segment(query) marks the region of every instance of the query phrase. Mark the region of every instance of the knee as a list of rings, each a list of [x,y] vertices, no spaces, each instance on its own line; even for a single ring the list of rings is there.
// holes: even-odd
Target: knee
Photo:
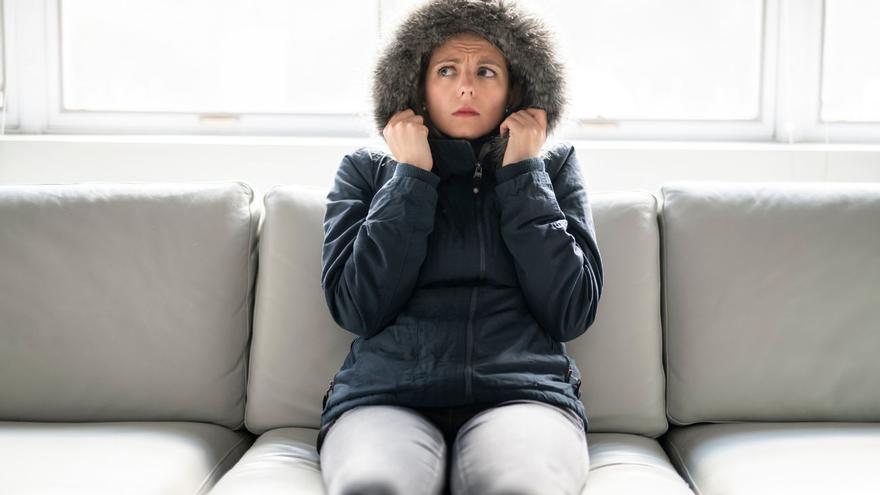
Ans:
[[[539,487],[526,485],[518,483],[495,483],[485,488],[476,490],[472,489],[466,489],[455,493],[461,493],[487,495],[546,495],[549,493],[571,493],[566,491],[553,491],[558,488],[550,484]]]
[[[498,473],[485,473],[474,478],[464,478],[460,472],[452,480],[454,494],[481,495],[545,495],[550,493],[559,494],[580,494],[584,485],[584,480],[574,480],[561,473],[550,470],[542,470],[538,472],[534,470],[525,470],[517,473],[507,472],[502,474]]]
[[[481,489],[474,489],[470,488],[455,492],[458,493],[475,494],[486,495],[547,495],[548,492],[546,488],[540,489],[534,489],[527,486],[512,484],[509,485],[496,483],[489,487]]]
[[[377,479],[367,479],[349,482],[338,490],[333,490],[334,495],[405,495],[401,488],[389,480]]]

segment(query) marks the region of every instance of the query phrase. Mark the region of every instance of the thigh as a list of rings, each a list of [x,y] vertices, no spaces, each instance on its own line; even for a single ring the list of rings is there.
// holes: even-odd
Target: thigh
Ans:
[[[404,407],[389,405],[371,405],[356,407],[342,414],[332,425],[326,433],[320,454],[321,472],[328,495],[362,494],[388,495],[395,494],[439,494],[445,482],[446,458],[447,445],[440,430],[415,411]]]
[[[589,456],[586,437],[581,420],[572,410],[536,401],[511,401],[485,410],[474,416],[462,426],[451,449],[450,481],[452,493],[456,495],[483,494],[564,494],[579,495],[583,489],[589,470]]]

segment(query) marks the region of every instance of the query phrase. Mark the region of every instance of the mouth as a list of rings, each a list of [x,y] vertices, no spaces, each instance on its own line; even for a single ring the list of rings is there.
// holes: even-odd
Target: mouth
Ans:
[[[472,117],[481,115],[477,111],[471,108],[467,107],[463,107],[463,108],[453,113],[454,116],[463,117]]]

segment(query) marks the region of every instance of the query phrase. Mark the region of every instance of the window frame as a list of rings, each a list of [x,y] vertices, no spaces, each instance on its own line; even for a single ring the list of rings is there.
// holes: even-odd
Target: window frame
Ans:
[[[789,84],[790,88],[789,95],[796,96],[804,103],[799,111],[779,112],[778,127],[785,142],[820,142],[875,143],[880,142],[880,122],[836,122],[823,120],[821,116],[821,108],[826,20],[825,15],[828,0],[780,0],[786,10],[785,19],[791,19],[794,26],[804,26],[801,30],[793,30],[792,39],[804,49],[809,50],[807,57],[797,58],[789,51],[793,73],[805,76],[803,85],[790,84],[790,74],[784,74],[780,71],[780,84]],[[800,8],[792,11],[790,7],[796,1]]]
[[[62,0],[46,0],[46,20],[53,27],[47,30],[48,110],[46,128],[51,133],[119,133],[237,135],[285,135],[338,137],[367,134],[366,114],[351,113],[331,114],[233,113],[156,112],[67,110],[63,106],[63,81],[61,53],[62,24],[61,19]]]
[[[761,0],[761,49],[758,114],[755,118],[749,120],[669,119],[601,119],[571,117],[564,127],[565,137],[578,140],[629,141],[659,140],[666,141],[676,140],[699,141],[772,141],[775,135],[773,111],[775,107],[776,89],[773,80],[777,54],[776,45],[777,41],[776,32],[773,26],[778,16],[778,0]]]
[[[157,112],[68,111],[63,109],[60,48],[62,0],[2,0],[6,55],[5,60],[7,118],[6,130],[13,133],[60,134],[160,134],[332,137],[376,137],[370,112],[338,114],[212,114]],[[880,142],[880,123],[821,122],[819,111],[821,92],[821,58],[823,54],[825,0],[763,0],[759,115],[753,120],[622,120],[618,121],[569,118],[556,129],[557,138],[574,140],[629,141],[737,141],[798,143],[802,142],[849,143]],[[380,0],[376,21],[381,26],[391,18],[388,8],[400,4],[395,0]],[[24,46],[32,48],[24,58],[15,56]],[[797,53],[791,53],[787,46],[797,46]]]
[[[0,110],[0,135],[19,130],[19,104],[15,97],[18,93],[15,80],[9,76],[18,72],[16,65],[15,52],[14,33],[11,27],[11,22],[7,26],[7,20],[14,17],[10,0],[0,0],[0,35],[2,43],[0,48],[3,52],[0,67],[3,82],[0,86],[0,93],[2,93],[3,104]]]

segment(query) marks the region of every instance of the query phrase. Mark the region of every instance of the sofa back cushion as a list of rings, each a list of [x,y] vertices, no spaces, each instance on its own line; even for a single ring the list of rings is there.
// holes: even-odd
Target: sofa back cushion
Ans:
[[[248,344],[259,210],[255,210],[254,193],[246,183],[163,184],[95,183],[0,186],[0,398],[0,420],[45,421],[187,420],[209,422],[238,429],[243,423]]]
[[[267,192],[264,201],[265,217],[262,226],[246,421],[249,430],[259,434],[273,428],[291,426],[318,428],[323,394],[349,351],[354,335],[336,325],[328,311],[320,283],[323,221],[327,191],[303,186],[277,186]],[[565,345],[582,371],[583,379],[582,392],[592,431],[619,431],[658,435],[666,430],[659,304],[659,245],[656,198],[648,192],[590,193],[594,221],[605,270],[605,286],[595,322],[585,334]]]
[[[669,421],[675,424],[738,421],[880,421],[880,359],[876,359],[880,343],[880,184],[816,183],[707,183],[679,182],[663,185],[661,227],[663,243],[664,317]]]
[[[655,437],[662,435],[668,428],[665,412],[665,379],[663,371],[660,302],[660,277],[658,211],[658,199],[647,191],[602,191],[589,194],[604,271],[604,285],[595,322],[582,336],[566,344],[569,354],[575,358],[582,372],[583,402],[590,421],[591,432],[612,432],[640,434]]]
[[[261,226],[253,335],[251,347],[246,424],[250,431],[259,434],[274,428],[291,426],[318,428],[323,395],[350,348],[355,336],[336,325],[327,308],[321,285],[323,226],[327,190],[299,185],[274,186],[266,192],[263,199],[265,215]]]

